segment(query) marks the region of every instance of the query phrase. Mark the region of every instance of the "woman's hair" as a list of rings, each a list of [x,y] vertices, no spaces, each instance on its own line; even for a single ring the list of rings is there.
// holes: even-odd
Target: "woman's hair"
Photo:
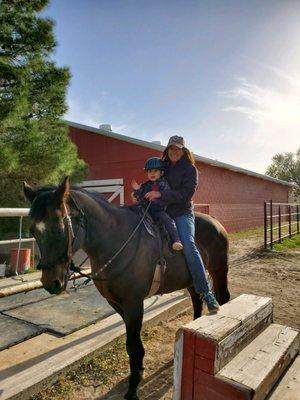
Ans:
[[[185,157],[190,164],[195,165],[195,159],[191,151],[188,149],[184,147],[182,148],[183,152],[183,157]],[[168,148],[165,148],[164,152],[163,150],[162,159],[164,161],[170,161],[168,154]]]

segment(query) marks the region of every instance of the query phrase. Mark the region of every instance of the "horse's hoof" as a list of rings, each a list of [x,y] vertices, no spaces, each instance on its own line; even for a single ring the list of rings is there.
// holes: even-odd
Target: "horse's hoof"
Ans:
[[[138,396],[136,394],[132,394],[128,392],[124,395],[124,399],[129,400],[139,400]]]

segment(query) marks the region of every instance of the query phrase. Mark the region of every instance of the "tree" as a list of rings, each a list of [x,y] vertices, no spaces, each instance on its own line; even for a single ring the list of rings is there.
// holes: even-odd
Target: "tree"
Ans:
[[[56,44],[53,34],[53,21],[40,15],[49,0],[0,0],[0,207],[8,207],[19,206],[24,203],[22,192],[22,181],[26,180],[32,184],[57,184],[63,175],[68,174],[76,181],[80,180],[86,175],[86,166],[84,162],[78,159],[76,146],[72,143],[68,135],[68,126],[60,119],[67,110],[65,99],[66,91],[70,78],[70,73],[68,68],[57,67],[50,57],[55,48]]]
[[[271,176],[288,182],[295,183],[296,186],[295,191],[297,197],[300,197],[300,147],[295,154],[291,152],[276,154],[272,159],[272,163],[267,169],[266,174]]]

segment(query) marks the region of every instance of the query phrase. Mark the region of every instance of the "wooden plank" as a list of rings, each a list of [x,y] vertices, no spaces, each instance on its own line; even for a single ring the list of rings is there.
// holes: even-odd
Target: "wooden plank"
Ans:
[[[193,400],[252,400],[253,393],[248,390],[245,390],[245,387],[241,385],[234,385],[236,386],[229,385],[225,382],[219,379],[216,379],[213,375],[209,374],[195,368],[194,377],[194,395]]]
[[[222,307],[218,313],[204,316],[184,326],[184,328],[192,332],[196,335],[195,351],[198,368],[208,373],[216,373],[243,349],[272,322],[273,307],[271,299],[250,295],[242,295]],[[194,332],[192,328],[196,329]]]
[[[42,283],[39,279],[35,280],[31,279],[25,279],[23,274],[22,279],[18,280],[20,281],[15,280],[16,283],[8,282],[4,282],[4,284],[0,289],[0,298],[11,296],[19,293],[28,292],[34,290],[39,289],[42,287]],[[79,273],[75,273],[72,277],[72,281],[75,279],[82,279],[82,278]],[[90,274],[91,272],[90,268],[84,268],[83,272],[87,274]],[[37,273],[32,273],[28,275],[36,275],[37,277]],[[69,282],[69,288],[70,286],[70,280]]]
[[[195,343],[195,336],[192,332],[185,330],[183,334],[183,354],[182,367],[181,390],[181,400],[192,400],[193,396],[194,370],[194,359],[195,353],[194,349]]]
[[[90,180],[84,181],[80,184],[77,186],[81,186],[86,188],[96,186],[102,186],[107,185],[105,186],[118,185],[123,185],[123,178],[119,178],[121,179],[114,179],[96,180]]]
[[[252,295],[243,294],[222,306],[217,314],[206,315],[186,325],[185,328],[195,331],[200,335],[214,341],[219,342],[226,337],[249,319],[255,319],[255,315],[261,310],[265,308],[271,309],[272,305],[272,302],[270,298],[263,297]]]
[[[173,381],[173,400],[181,400],[181,387],[182,375],[183,353],[183,330],[178,330],[176,336],[174,350],[174,360]]]
[[[7,277],[3,279],[0,280],[0,291],[5,288],[21,285],[21,284],[37,280],[40,280],[41,275],[41,271],[36,271],[38,272],[34,272],[20,275],[11,277]]]
[[[234,331],[241,325],[241,321],[237,319],[232,318],[221,315],[220,311],[216,314],[209,314],[205,315],[198,319],[184,326],[184,329],[189,330],[202,337],[212,341],[219,342],[227,336]]]
[[[116,190],[120,190],[122,187],[117,185],[115,186],[100,186],[98,187],[94,186],[87,189],[92,189],[94,191],[101,193],[112,193],[116,191]]]
[[[51,334],[46,333],[42,333],[39,335],[34,337],[13,346],[0,352],[0,373],[1,381],[6,377],[12,376],[14,372],[15,373],[20,372],[30,364],[34,364],[39,356],[43,354],[49,354],[49,351],[57,347],[62,339]]]
[[[249,318],[233,332],[221,341],[218,345],[218,350],[215,362],[215,374],[221,369],[251,342],[255,338],[272,323],[273,317],[273,307],[272,303],[268,303],[265,307],[261,308],[257,313],[255,313]]]
[[[253,400],[263,400],[270,391],[274,384],[290,362],[297,355],[299,347],[299,332],[291,328],[276,324],[272,324],[255,339],[227,365],[221,370],[217,376],[233,386],[236,384],[242,385],[255,392]]]
[[[300,356],[298,355],[283,377],[275,388],[268,400],[299,400],[300,396]]]
[[[250,294],[242,294],[231,301],[227,303],[222,306],[221,314],[229,317],[236,318],[244,322],[249,318],[250,318],[259,310],[267,306],[272,303],[272,299],[268,297],[263,297]]]

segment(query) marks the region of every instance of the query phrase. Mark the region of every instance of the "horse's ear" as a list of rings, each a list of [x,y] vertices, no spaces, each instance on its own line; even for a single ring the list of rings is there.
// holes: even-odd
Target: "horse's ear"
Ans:
[[[23,184],[23,191],[25,196],[30,202],[31,203],[33,202],[37,195],[37,190],[34,189],[24,181]]]
[[[62,181],[56,190],[54,194],[55,201],[58,207],[59,207],[64,203],[62,202],[66,201],[69,195],[70,185],[69,176],[66,176]]]

